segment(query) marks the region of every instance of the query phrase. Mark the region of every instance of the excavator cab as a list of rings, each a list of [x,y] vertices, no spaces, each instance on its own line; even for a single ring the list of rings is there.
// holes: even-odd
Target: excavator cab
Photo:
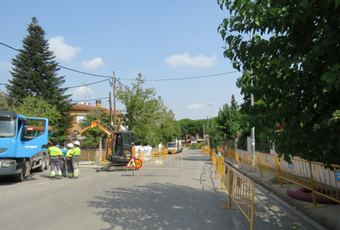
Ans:
[[[130,160],[133,155],[134,157],[134,149],[135,141],[134,136],[135,132],[131,131],[117,131],[119,132],[114,132],[114,143],[112,155],[110,161],[114,164],[119,164],[126,165]]]

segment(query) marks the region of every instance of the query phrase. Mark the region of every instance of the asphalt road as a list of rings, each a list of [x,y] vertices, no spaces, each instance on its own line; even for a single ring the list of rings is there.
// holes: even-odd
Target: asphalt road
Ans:
[[[21,183],[14,183],[9,180],[0,180],[1,207],[0,212],[0,229],[11,230],[33,230],[47,229],[51,230],[86,229],[92,230],[97,229],[107,230],[112,229],[132,230],[137,229],[238,229],[249,229],[249,223],[240,211],[234,210],[219,209],[218,205],[227,205],[227,192],[213,189],[220,186],[220,182],[211,178],[211,164],[206,156],[199,150],[186,150],[180,154],[183,158],[183,179],[180,171],[160,170],[141,170],[139,177],[133,176],[132,172],[117,171],[113,172],[102,171],[96,172],[97,168],[84,167],[80,168],[80,178],[76,180],[64,179],[49,180],[49,172],[36,173]],[[256,195],[254,229],[307,229],[305,230],[324,229],[318,224],[257,185]]]

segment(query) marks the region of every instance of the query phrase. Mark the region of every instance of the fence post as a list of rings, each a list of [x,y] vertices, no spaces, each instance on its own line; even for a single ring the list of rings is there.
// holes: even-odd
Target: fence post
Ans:
[[[311,162],[308,162],[310,171],[311,183],[311,187],[313,199],[313,206],[307,206],[304,208],[314,208],[321,207],[325,207],[328,205],[321,205],[317,206],[316,197],[314,189],[314,185],[313,174],[311,164]]]
[[[102,137],[98,138],[100,139],[99,146],[99,170],[101,168],[102,154]]]
[[[233,174],[231,170],[229,170],[229,187],[228,194],[229,192],[228,201],[228,207],[231,208],[232,201],[233,181]]]
[[[260,158],[258,159],[259,165],[261,176],[261,178],[263,178],[263,174],[262,167],[261,163],[260,156],[257,156]],[[255,155],[255,157],[256,157],[256,156]],[[254,160],[255,162],[255,159]]]
[[[278,156],[277,157],[277,165],[279,177],[280,187],[282,187],[282,180],[281,175],[280,164],[280,160]]]

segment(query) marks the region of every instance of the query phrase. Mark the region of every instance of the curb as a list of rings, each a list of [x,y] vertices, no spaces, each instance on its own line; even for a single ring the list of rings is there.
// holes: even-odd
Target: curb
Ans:
[[[324,214],[324,212],[320,211],[315,212],[311,211],[314,209],[307,209],[303,206],[288,195],[277,190],[272,186],[264,182],[260,179],[236,167],[229,162],[225,161],[225,162],[239,172],[245,175],[255,182],[274,194],[278,197],[294,207],[317,222],[321,225],[331,230],[339,230],[340,228],[340,222],[335,220]]]

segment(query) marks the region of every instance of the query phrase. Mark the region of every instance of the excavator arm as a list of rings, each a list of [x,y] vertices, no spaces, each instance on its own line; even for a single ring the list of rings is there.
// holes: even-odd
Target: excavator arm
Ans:
[[[108,145],[108,154],[112,154],[112,150],[114,137],[114,133],[112,130],[99,120],[95,120],[88,124],[83,126],[78,130],[74,130],[70,138],[71,141],[75,139],[76,139],[77,135],[79,135],[87,131],[92,128],[97,127],[103,131],[109,136],[107,137],[109,142]]]

